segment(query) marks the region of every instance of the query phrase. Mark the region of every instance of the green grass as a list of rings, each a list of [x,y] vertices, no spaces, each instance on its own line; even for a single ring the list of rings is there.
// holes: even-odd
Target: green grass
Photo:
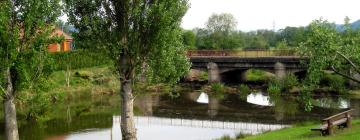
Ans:
[[[336,130],[334,135],[332,136],[321,136],[319,132],[310,131],[310,129],[318,126],[320,124],[314,124],[296,125],[293,127],[270,132],[267,132],[263,134],[252,136],[245,138],[247,140],[306,140],[355,140],[359,140],[360,138],[360,120],[356,120],[351,124],[354,124],[352,128],[340,130]]]
[[[273,78],[273,74],[270,73],[265,71],[253,69],[249,69],[251,70],[246,71],[245,76],[246,81],[258,82],[261,81],[267,81],[272,78]]]
[[[51,88],[42,92],[39,99],[35,98],[37,94],[33,91],[25,91],[18,95],[21,100],[18,101],[18,117],[20,121],[30,117],[40,121],[46,121],[51,119],[78,116],[94,113],[105,112],[119,114],[119,106],[120,98],[118,94],[119,88],[119,81],[109,67],[94,67],[92,68],[87,68],[74,70],[70,70],[70,83],[68,87],[66,80],[66,75],[67,71],[57,71],[51,74],[48,79],[48,83]]]

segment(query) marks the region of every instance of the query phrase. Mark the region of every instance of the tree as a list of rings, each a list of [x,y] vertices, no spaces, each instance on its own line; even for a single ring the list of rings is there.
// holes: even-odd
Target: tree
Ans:
[[[185,44],[188,48],[193,49],[195,48],[196,41],[196,37],[193,31],[187,30],[189,31],[184,31],[182,37],[183,35],[183,40],[184,46]]]
[[[291,47],[298,47],[300,43],[305,41],[305,36],[306,28],[304,27],[287,27],[284,29],[280,30],[278,37],[279,42],[280,41],[284,40],[289,43],[287,44]]]
[[[237,25],[237,22],[235,18],[232,14],[226,13],[222,13],[224,14],[214,14],[211,16],[209,18],[206,24],[206,28],[211,32],[213,33],[216,32],[220,32],[226,34],[230,33],[230,32],[235,30]]]
[[[43,64],[47,62],[46,56],[47,44],[55,42],[57,39],[49,37],[53,28],[53,24],[61,13],[60,0],[5,0],[0,2],[0,58],[1,62],[0,73],[0,92],[4,103],[5,125],[5,134],[7,140],[19,140],[16,116],[15,97],[16,93],[23,89],[36,88],[36,84],[44,80],[44,76],[47,76],[46,72],[50,70],[48,66]]]
[[[306,40],[299,49],[301,51],[303,56],[305,56],[309,59],[306,79],[304,83],[305,83],[305,93],[304,91],[305,100],[309,101],[307,105],[307,110],[311,109],[311,104],[309,100],[308,92],[317,87],[320,81],[323,76],[323,70],[332,69],[336,73],[346,78],[360,83],[360,81],[351,75],[349,75],[349,70],[352,70],[357,73],[360,73],[360,71],[357,66],[360,62],[360,46],[358,45],[360,42],[360,36],[359,32],[352,31],[352,29],[348,28],[343,32],[338,32],[335,25],[323,19],[319,19],[312,22],[308,27],[306,34]]]
[[[92,47],[97,47],[105,50],[114,63],[116,71],[120,80],[121,110],[121,124],[122,138],[125,140],[136,140],[136,130],[134,125],[133,110],[133,103],[134,97],[132,93],[132,87],[135,77],[142,73],[142,69],[146,68],[148,80],[154,82],[168,82],[173,83],[179,80],[180,76],[184,75],[189,68],[189,63],[185,55],[185,47],[182,43],[181,31],[180,26],[181,20],[188,8],[187,0],[148,0],[144,1],[136,0],[121,0],[117,1],[99,0],[92,1],[84,0],[66,0],[66,3],[70,22],[79,30],[78,35],[85,39],[93,42]]]

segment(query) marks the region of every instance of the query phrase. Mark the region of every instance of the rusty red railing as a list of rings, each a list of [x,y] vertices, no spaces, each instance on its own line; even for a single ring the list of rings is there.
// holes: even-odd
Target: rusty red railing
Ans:
[[[283,56],[281,57],[290,56],[288,57],[295,56],[299,56],[296,51],[297,50],[191,50],[187,52],[187,56],[189,57],[200,56],[225,56],[244,57],[278,57]]]

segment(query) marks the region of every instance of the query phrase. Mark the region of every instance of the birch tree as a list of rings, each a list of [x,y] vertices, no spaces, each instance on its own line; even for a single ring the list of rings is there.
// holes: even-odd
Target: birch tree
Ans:
[[[187,0],[90,0],[66,0],[70,23],[71,23],[80,31],[74,38],[83,39],[77,41],[88,41],[93,43],[88,48],[105,50],[109,56],[113,60],[120,83],[121,111],[121,125],[122,139],[127,140],[136,140],[136,129],[134,125],[134,121],[133,104],[134,96],[132,92],[136,77],[142,72],[141,68],[146,68],[148,80],[152,82],[166,82],[175,83],[189,68],[189,63],[185,56],[185,48],[182,42],[181,31],[179,27],[182,19],[188,7]]]

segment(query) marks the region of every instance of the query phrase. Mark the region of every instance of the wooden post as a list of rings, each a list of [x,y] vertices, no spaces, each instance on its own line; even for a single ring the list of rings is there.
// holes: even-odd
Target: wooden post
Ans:
[[[328,135],[332,135],[333,133],[333,126],[330,118],[328,121],[327,119],[328,129]]]
[[[352,117],[351,119],[351,113],[349,112],[347,112],[346,115],[347,120],[346,125],[347,128],[351,128],[351,121]]]

